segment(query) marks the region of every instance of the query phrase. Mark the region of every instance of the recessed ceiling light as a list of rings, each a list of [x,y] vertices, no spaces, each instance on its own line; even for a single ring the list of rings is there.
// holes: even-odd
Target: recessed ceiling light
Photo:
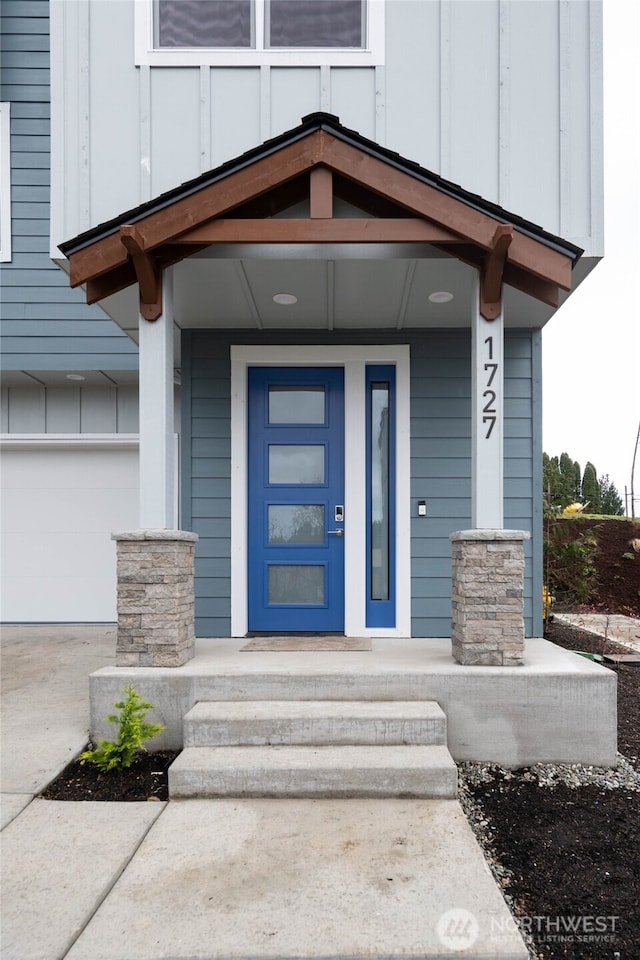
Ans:
[[[453,293],[446,291],[436,291],[429,295],[428,300],[434,303],[443,303],[450,302],[453,298]]]
[[[297,303],[298,299],[296,296],[290,293],[277,293],[272,298],[275,303],[282,305],[292,305]]]
[[[85,381],[86,377],[80,374],[77,374],[72,373],[65,375],[67,380],[76,381]]]

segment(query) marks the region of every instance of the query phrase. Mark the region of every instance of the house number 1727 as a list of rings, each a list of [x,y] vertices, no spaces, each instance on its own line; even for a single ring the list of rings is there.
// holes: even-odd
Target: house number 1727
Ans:
[[[489,439],[495,426],[497,419],[497,410],[496,405],[497,394],[491,387],[498,370],[498,363],[493,359],[494,355],[494,349],[493,336],[488,336],[484,342],[488,349],[488,361],[484,363],[484,384],[485,388],[481,396],[485,402],[482,408],[482,419],[483,423],[486,427],[485,439]]]

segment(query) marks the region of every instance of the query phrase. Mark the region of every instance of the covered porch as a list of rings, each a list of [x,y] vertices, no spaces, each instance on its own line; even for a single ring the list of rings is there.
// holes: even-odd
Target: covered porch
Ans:
[[[462,664],[509,666],[524,662],[525,604],[529,635],[540,631],[541,531],[536,498],[538,435],[535,361],[530,359],[526,401],[505,396],[505,337],[521,331],[531,355],[538,331],[569,288],[579,249],[343,127],[334,116],[313,113],[296,128],[228,163],[62,245],[70,263],[72,285],[86,284],[88,301],[99,302],[140,344],[140,529],[119,535],[119,661],[122,666],[182,665],[194,654],[193,574],[211,599],[201,598],[203,633],[243,637],[249,632],[336,632],[351,636],[398,638],[424,635],[426,609],[440,608],[440,622],[451,621],[454,657]],[[273,423],[253,403],[249,380],[260,367],[281,377],[273,390],[289,390],[295,404],[337,369],[341,432],[319,437],[326,464],[341,475],[334,491],[321,466],[313,496],[274,495],[285,486],[281,477],[255,480],[272,465],[259,453],[314,455],[308,436],[329,423],[329,405],[318,422],[295,413]],[[505,522],[505,401],[524,426],[526,477],[509,480],[514,491],[525,490],[528,507]],[[174,385],[180,368],[190,390],[182,399],[180,498],[174,436]],[[310,545],[289,536],[293,507],[318,528]],[[434,336],[439,338],[441,360],[415,389],[417,358],[436,356]],[[434,497],[446,498],[447,485],[458,500],[445,520]],[[371,424],[374,391],[386,397],[383,418]],[[292,594],[291,575],[312,584],[307,595]],[[429,473],[439,444],[451,461]],[[417,547],[428,526],[430,541],[423,559]],[[424,477],[415,470],[422,446],[426,446]],[[251,430],[261,416],[266,430],[252,441]],[[432,384],[449,386],[433,403]],[[309,492],[312,485],[306,476],[292,480]],[[441,599],[434,601],[428,585],[438,582]],[[135,568],[157,571],[135,580]],[[455,408],[453,421],[436,411]],[[169,568],[158,578],[163,553]],[[432,424],[425,434],[425,404]]]

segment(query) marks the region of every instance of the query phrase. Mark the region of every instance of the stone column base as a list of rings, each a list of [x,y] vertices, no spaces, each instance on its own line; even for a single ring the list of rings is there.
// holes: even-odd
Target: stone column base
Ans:
[[[195,649],[194,618],[194,553],[198,535],[178,530],[144,529],[135,531],[111,534],[117,545],[117,600],[118,622],[117,629],[116,666],[137,666],[177,667],[194,657]]]
[[[491,529],[477,529],[452,533],[452,654],[457,662],[467,665],[511,666],[522,665],[524,661],[524,623],[523,608],[524,586],[524,541],[530,537],[527,531]]]

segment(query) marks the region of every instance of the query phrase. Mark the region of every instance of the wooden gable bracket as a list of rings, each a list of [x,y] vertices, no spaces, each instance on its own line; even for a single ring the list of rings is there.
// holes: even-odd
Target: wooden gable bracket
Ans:
[[[323,166],[318,166],[310,170],[310,187],[309,191],[310,215],[311,219],[331,219],[333,215],[333,178],[331,170]]]
[[[513,226],[508,224],[499,224],[496,228],[493,238],[492,248],[485,258],[484,264],[480,273],[480,313],[488,321],[495,320],[499,314],[501,309],[503,278],[508,251],[513,239]]]
[[[139,287],[140,313],[147,321],[156,321],[162,313],[162,271],[158,267],[153,256],[143,249],[143,241],[135,225],[126,224],[120,226],[120,240],[128,253],[134,268]]]

